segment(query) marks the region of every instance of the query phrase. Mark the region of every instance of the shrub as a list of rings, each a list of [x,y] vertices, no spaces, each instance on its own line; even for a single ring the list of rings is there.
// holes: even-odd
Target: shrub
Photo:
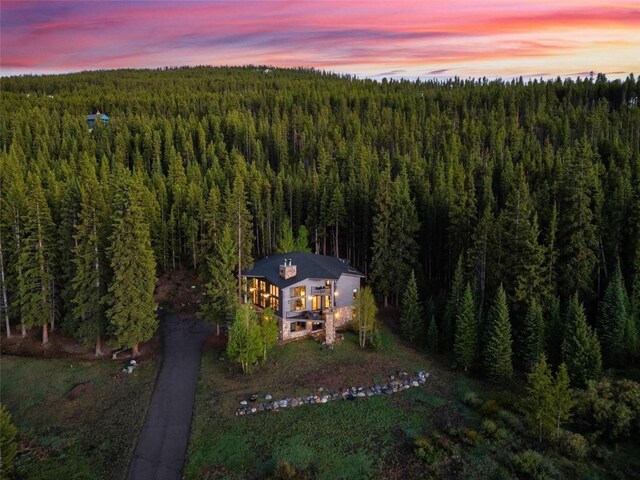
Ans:
[[[482,436],[478,431],[471,429],[465,429],[463,432],[463,436],[462,438],[464,442],[470,445],[478,445],[482,440]]]
[[[498,428],[495,422],[489,419],[484,419],[482,422],[482,429],[486,436],[490,437],[494,437],[498,429]]]
[[[581,396],[578,403],[578,415],[588,424],[592,426],[594,433],[607,437],[613,440],[625,437],[640,428],[640,384],[626,379],[612,382],[606,379],[599,382],[589,382],[586,390]]]
[[[560,436],[559,440],[561,449],[567,457],[578,459],[582,459],[586,457],[589,449],[589,443],[582,435],[565,431]]]
[[[555,478],[554,472],[548,465],[543,456],[538,452],[531,450],[527,450],[511,456],[511,464],[516,474],[518,474],[519,478],[525,478],[533,480],[545,480]]]
[[[509,411],[505,410],[501,410],[497,415],[497,418],[507,426],[520,433],[522,433],[525,431],[523,422],[520,417]]]
[[[286,461],[282,461],[277,464],[274,474],[274,479],[281,480],[292,480],[296,478],[297,472],[295,467]]]
[[[467,391],[464,395],[462,401],[464,404],[473,407],[477,407],[482,404],[482,401],[474,391]]]
[[[442,457],[444,453],[443,447],[446,448],[446,442],[443,442],[443,439],[438,437],[432,439],[428,436],[424,435],[419,435],[415,437],[413,444],[416,456],[429,464],[437,462]]]
[[[500,411],[501,409],[496,401],[497,400],[489,399],[482,404],[481,411],[483,415],[488,416],[493,416],[497,415]]]
[[[6,474],[8,476],[13,469],[13,464],[15,456],[17,452],[17,444],[16,440],[17,428],[12,424],[11,416],[7,409],[0,403],[0,456],[1,460],[0,469],[3,479]]]

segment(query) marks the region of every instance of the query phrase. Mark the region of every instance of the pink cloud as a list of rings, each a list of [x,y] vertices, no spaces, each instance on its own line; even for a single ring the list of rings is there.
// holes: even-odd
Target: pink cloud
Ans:
[[[3,1],[0,5],[0,64],[3,74],[127,67],[153,67],[166,65],[251,63],[284,66],[310,66],[375,75],[380,70],[395,71],[397,75],[410,75],[409,67],[423,71],[456,69],[460,72],[473,65],[494,60],[509,61],[525,75],[540,71],[539,59],[565,57],[575,62],[578,52],[608,48],[629,53],[623,64],[616,67],[609,58],[591,58],[604,68],[618,70],[624,65],[640,71],[640,54],[636,33],[640,20],[640,5],[634,2],[575,1],[569,0],[522,2],[495,0],[491,3],[451,0],[445,3],[433,1],[362,2],[312,1],[300,2],[277,1],[197,2],[181,1],[115,2],[19,2]],[[593,63],[582,68],[592,70]],[[499,70],[487,74],[501,75]]]

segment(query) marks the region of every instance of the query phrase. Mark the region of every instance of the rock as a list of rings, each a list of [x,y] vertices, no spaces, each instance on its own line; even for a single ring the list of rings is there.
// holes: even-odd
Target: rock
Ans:
[[[264,397],[266,401],[271,401],[273,397],[271,396],[273,395],[268,394],[266,395],[264,396],[266,397]]]
[[[418,387],[419,385],[418,381],[413,381],[411,384],[412,387]]]
[[[126,370],[128,374],[132,373],[133,369],[133,367],[132,366],[128,366],[126,369]]]
[[[136,360],[133,360],[133,359],[129,362],[131,366],[136,366],[137,364]]]
[[[253,407],[252,409],[251,407],[251,413],[255,413],[257,412],[257,408]]]
[[[297,407],[299,404],[298,400],[294,399],[291,402],[290,406],[293,407]]]
[[[196,287],[197,286],[193,285],[192,284],[191,289],[195,289]]]
[[[287,408],[288,404],[287,400],[281,400],[278,402],[278,406],[281,408]]]
[[[327,396],[323,396],[321,399],[321,403],[327,403],[328,399],[328,397]]]
[[[389,378],[391,379],[389,380],[393,380],[391,381],[395,380],[395,376],[393,375],[392,374]]]
[[[366,395],[363,391],[359,391],[361,392],[358,392],[356,396],[359,397],[365,397]]]
[[[248,403],[246,400],[242,400],[240,403],[240,405],[246,406]]]
[[[319,387],[318,390],[318,392],[322,393],[324,390],[324,388],[323,387]]]
[[[258,399],[258,395],[254,394],[250,396],[250,401],[254,402]]]

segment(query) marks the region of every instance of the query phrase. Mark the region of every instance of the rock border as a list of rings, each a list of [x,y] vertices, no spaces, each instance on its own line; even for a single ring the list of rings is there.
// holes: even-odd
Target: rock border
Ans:
[[[280,409],[293,408],[305,405],[324,404],[336,400],[343,400],[347,401],[381,395],[391,395],[410,388],[419,387],[425,383],[430,374],[424,371],[419,371],[415,376],[411,376],[406,372],[399,372],[397,376],[389,375],[389,382],[383,385],[373,385],[369,387],[344,387],[338,391],[326,392],[322,387],[318,388],[319,395],[310,394],[306,396],[288,397],[277,400],[273,400],[271,395],[265,395],[265,402],[250,405],[251,400],[242,400],[234,415],[241,416],[262,412],[280,411]]]

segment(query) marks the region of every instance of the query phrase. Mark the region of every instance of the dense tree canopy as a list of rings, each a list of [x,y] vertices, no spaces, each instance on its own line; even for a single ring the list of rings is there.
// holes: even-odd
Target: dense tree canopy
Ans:
[[[68,322],[76,334],[92,341],[115,328],[104,324],[102,307],[93,300],[115,289],[116,228],[124,228],[122,178],[125,170],[137,188],[135,222],[143,244],[148,233],[153,255],[142,263],[150,267],[153,258],[161,271],[190,266],[208,275],[217,260],[229,265],[233,251],[233,273],[283,246],[343,257],[366,274],[378,296],[398,305],[413,269],[419,290],[434,298],[438,313],[431,331],[438,331],[443,349],[451,351],[458,317],[480,324],[499,285],[504,284],[514,339],[519,343],[526,315],[534,301],[547,308],[558,297],[563,305],[577,291],[592,326],[600,310],[606,322],[612,307],[599,305],[619,261],[621,281],[629,295],[627,337],[636,339],[626,350],[637,355],[640,287],[640,83],[633,77],[609,82],[605,77],[527,82],[453,79],[445,82],[372,81],[305,70],[203,67],[144,71],[127,70],[87,72],[58,76],[28,76],[3,79],[0,107],[0,218],[2,303],[12,325],[43,326]],[[111,119],[89,130],[85,116],[100,109]],[[542,312],[556,331],[564,332],[565,317]],[[474,301],[460,313],[463,287],[468,281]],[[78,328],[78,318],[95,317],[87,328]],[[216,247],[227,230],[225,253]],[[210,280],[226,288],[229,278]],[[427,317],[419,330],[427,331]]]

